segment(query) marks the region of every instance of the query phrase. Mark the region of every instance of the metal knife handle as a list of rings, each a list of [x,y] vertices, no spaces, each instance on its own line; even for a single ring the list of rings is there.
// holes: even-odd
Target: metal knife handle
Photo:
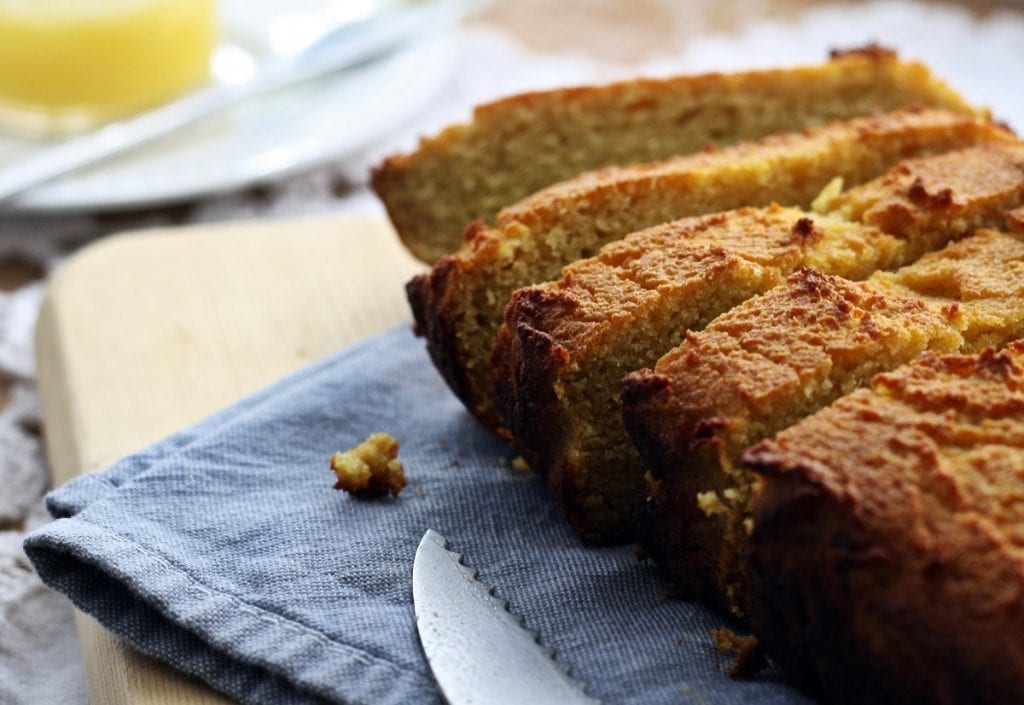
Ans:
[[[195,91],[178,100],[135,117],[114,123],[81,137],[73,138],[19,161],[14,165],[0,171],[0,203],[33,187],[70,173],[124,151],[147,143],[212,115],[244,99],[273,92],[287,86],[307,81],[330,72],[354,66],[392,49],[414,36],[437,32],[452,25],[463,14],[453,3],[443,2],[387,11],[374,18],[338,28],[295,56],[275,61],[259,71],[251,81],[237,85],[215,85]]]

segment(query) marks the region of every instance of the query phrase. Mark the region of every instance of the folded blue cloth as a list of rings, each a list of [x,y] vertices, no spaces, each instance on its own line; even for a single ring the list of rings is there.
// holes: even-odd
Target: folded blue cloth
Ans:
[[[476,426],[427,361],[422,346],[404,326],[304,370],[205,421],[103,471],[74,480],[48,496],[50,510],[59,519],[29,536],[25,548],[43,580],[134,646],[246,703],[428,703],[441,701],[415,632],[410,583],[414,552],[426,528],[437,529],[526,620],[592,694],[609,703],[806,703],[770,669],[753,681],[734,681],[727,674],[732,658],[714,647],[708,632],[724,619],[696,604],[665,598],[666,587],[649,564],[637,562],[633,547],[585,548],[572,534],[545,493],[540,477],[511,469],[510,450]],[[375,430],[397,436],[410,485],[398,498],[360,500],[334,490],[328,459],[333,451],[354,446]]]

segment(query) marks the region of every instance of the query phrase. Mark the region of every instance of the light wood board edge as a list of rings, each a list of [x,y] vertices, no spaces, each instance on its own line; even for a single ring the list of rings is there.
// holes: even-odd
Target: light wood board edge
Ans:
[[[89,246],[70,259],[51,279],[40,313],[36,343],[40,401],[45,425],[47,453],[55,486],[84,472],[94,471],[191,423],[298,368],[355,341],[409,320],[401,286],[422,267],[399,246],[395,235],[380,218],[334,218],[157,230],[113,236]],[[83,613],[75,613],[92,703],[145,705],[220,704],[231,702],[200,682],[138,653]]]

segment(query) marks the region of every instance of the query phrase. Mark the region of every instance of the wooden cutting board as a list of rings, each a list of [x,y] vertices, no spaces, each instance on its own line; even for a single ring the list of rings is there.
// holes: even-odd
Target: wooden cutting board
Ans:
[[[380,219],[337,218],[156,230],[113,236],[83,249],[52,277],[40,316],[37,333],[38,376],[48,455],[55,486],[85,472],[95,471],[235,401],[299,367],[408,319],[402,284],[422,267],[401,248],[392,230]],[[91,702],[115,705],[171,705],[230,702],[206,686],[140,654],[80,612],[76,616]]]

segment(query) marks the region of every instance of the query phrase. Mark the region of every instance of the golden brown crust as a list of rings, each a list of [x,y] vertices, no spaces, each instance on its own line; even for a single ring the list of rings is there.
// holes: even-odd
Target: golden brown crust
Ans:
[[[927,255],[913,265],[893,273],[878,273],[872,278],[877,282],[891,286],[940,306],[964,340],[960,352],[973,353],[989,346],[1002,347],[1009,340],[1024,336],[1024,238],[992,230],[980,230],[973,235],[958,241],[938,252]]]
[[[669,161],[586,175],[540,193],[499,215],[500,228],[489,228],[478,222],[465,229],[463,250],[439,261],[432,274],[410,285],[410,299],[421,333],[427,337],[433,359],[460,398],[492,431],[499,428],[492,406],[493,384],[489,369],[490,352],[510,294],[519,287],[559,278],[561,267],[635,230],[682,217],[748,205],[766,205],[777,198],[808,206],[822,187],[837,175],[855,183],[876,176],[904,156],[933,152],[980,142],[1005,142],[1011,135],[980,120],[936,111],[904,111],[836,124],[799,134],[774,136],[759,142]]]
[[[744,611],[742,566],[750,475],[737,464],[740,453],[750,444],[771,435],[867,382],[873,374],[905,363],[924,350],[973,351],[1024,336],[1024,240],[994,231],[981,231],[894,273],[879,272],[867,282],[851,283],[807,269],[792,276],[787,284],[724,314],[659,360],[654,370],[629,375],[622,385],[625,422],[654,478],[640,543],[688,592],[711,597],[737,611]]]
[[[920,64],[901,62],[893,56],[860,53],[842,56],[826,64],[787,69],[626,81],[603,86],[560,89],[516,95],[476,108],[470,123],[449,127],[439,134],[422,140],[414,153],[389,157],[373,171],[372,185],[384,203],[400,237],[414,254],[429,262],[458,248],[458,236],[465,224],[478,219],[492,222],[498,210],[552,183],[598,167],[649,161],[694,152],[711,143],[723,145],[910,105],[930,106],[970,115],[971,107]]]
[[[449,282],[458,276],[461,263],[457,258],[445,256],[435,264],[431,272],[417,275],[406,284],[406,294],[413,314],[416,334],[425,338],[429,355],[452,391],[463,403],[487,428],[496,429],[501,425],[488,409],[480,409],[473,395],[473,388],[459,343],[459,332],[453,320],[445,314],[450,305],[450,299],[454,291]]]
[[[833,201],[831,207],[853,218],[894,234],[919,234],[927,251],[938,243],[928,242],[927,234],[939,223],[956,225],[964,232],[981,227],[1001,227],[1005,221],[1005,209],[1019,206],[1024,195],[1024,142],[1007,142],[996,145],[980,145],[937,156],[908,160],[882,178],[847,192]]]
[[[759,635],[778,663],[800,684],[836,703],[970,703],[1004,705],[1018,702],[1024,670],[1024,520],[1024,343],[1015,343],[1001,353],[990,349],[977,356],[926,355],[913,364],[875,379],[872,388],[856,392],[746,453],[744,461],[764,478],[755,499],[751,565],[754,612]]]
[[[980,146],[901,163],[884,176],[833,199],[844,215],[852,202],[865,206],[851,213],[866,218],[901,197],[902,221],[881,220],[898,238],[880,233],[875,227],[820,214],[813,219],[797,209],[744,209],[663,224],[605,246],[597,256],[564,267],[562,280],[517,291],[505,313],[508,332],[498,336],[493,358],[498,410],[520,451],[548,480],[553,495],[560,498],[572,524],[587,537],[607,539],[628,536],[642,482],[642,464],[616,421],[620,379],[633,369],[649,365],[687,334],[749,297],[773,287],[800,265],[858,279],[898,264],[958,236],[971,224],[1003,219],[1004,210],[1024,202],[1024,170],[1014,161],[1024,146],[1009,142]],[[1007,292],[991,289],[995,279],[1006,289],[1006,272],[985,276],[1002,254],[985,244],[951,264],[921,276],[947,283],[965,306],[973,288],[993,307],[986,321],[976,312],[969,318],[1003,342],[1007,333],[1005,314],[998,310]],[[929,323],[901,310],[891,321],[891,345],[898,343],[902,357],[878,359],[898,365],[927,348],[958,349],[963,341],[947,323]],[[848,383],[855,386],[877,371],[857,357],[868,345],[858,339],[849,342],[857,374],[846,380],[839,365],[822,383],[834,385],[827,390],[808,389],[806,396],[827,404]],[[685,488],[679,492],[717,492],[722,489],[714,468],[726,469],[743,447],[728,446],[721,457],[690,459],[703,471],[692,476],[709,487]],[[687,570],[687,558],[677,552],[681,572],[719,584],[723,591],[736,593],[737,555],[716,558],[724,567],[709,578]],[[921,183],[946,195],[937,204],[934,199],[905,196]],[[735,540],[702,541],[711,550],[732,550]],[[691,428],[670,415],[667,424],[688,434]],[[985,178],[973,174],[982,160],[991,167]],[[792,405],[771,415],[776,422],[788,417]],[[745,502],[747,488],[741,486],[733,503]],[[732,521],[738,515],[726,513],[719,521]],[[527,357],[524,341],[538,358]],[[820,339],[827,340],[828,330],[817,330]],[[971,271],[963,264],[980,258]],[[843,353],[829,350],[829,360]],[[950,267],[961,267],[958,279]],[[957,257],[955,248],[943,256]]]
[[[901,243],[873,229],[808,215],[802,211],[774,206],[761,209],[744,209],[677,221],[643,231],[605,247],[596,257],[567,266],[560,281],[519,290],[513,295],[494,349],[493,362],[498,409],[518,448],[534,469],[546,475],[549,487],[576,530],[588,539],[607,541],[629,537],[634,527],[634,510],[642,490],[643,470],[619,420],[618,383],[626,372],[652,362],[686,333],[747,298],[779,284],[790,271],[811,259],[828,261],[845,274],[864,275],[898,260]],[[829,257],[828,251],[839,251],[843,256]],[[860,256],[846,259],[851,250]]]
[[[514,312],[520,299],[530,296],[535,302],[530,308],[531,326],[546,332],[577,354],[610,328],[619,328],[639,319],[674,289],[682,296],[697,294],[697,286],[727,269],[734,269],[746,261],[753,266],[790,268],[803,259],[804,253],[822,242],[825,233],[804,211],[773,206],[766,208],[746,208],[679,220],[636,233],[604,247],[596,256],[566,265],[559,281],[517,290],[506,312],[506,323],[518,323]],[[873,230],[866,234],[896,252],[897,244]]]
[[[704,331],[689,333],[685,342],[661,358],[654,369],[626,376],[622,388],[624,421],[654,480],[641,531],[641,543],[686,594],[701,597],[740,615],[745,611],[740,555],[748,490],[741,470],[732,464],[746,445],[764,436],[773,426],[780,428],[803,417],[809,398],[818,402],[817,408],[856,386],[875,371],[900,364],[932,346],[954,351],[962,340],[941,311],[868,282],[851,282],[806,268],[793,274],[787,283],[718,317]]]

